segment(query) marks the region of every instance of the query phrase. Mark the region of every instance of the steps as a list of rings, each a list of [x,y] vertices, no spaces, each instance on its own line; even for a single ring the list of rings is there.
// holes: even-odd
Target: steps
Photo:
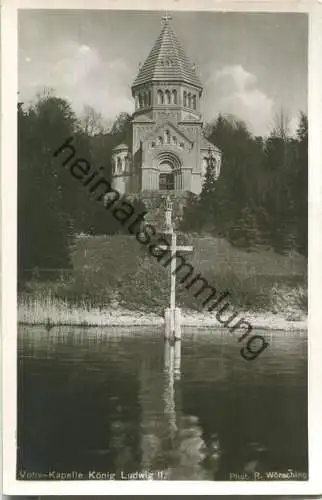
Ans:
[[[196,198],[195,194],[188,191],[143,191],[140,193],[133,194],[126,196],[132,201],[136,199],[144,203],[147,213],[145,217],[145,222],[154,226],[156,230],[162,232],[165,227],[165,213],[166,199],[168,198],[172,201],[173,205],[172,220],[176,229],[178,227],[181,220],[182,220],[184,209],[189,201]]]

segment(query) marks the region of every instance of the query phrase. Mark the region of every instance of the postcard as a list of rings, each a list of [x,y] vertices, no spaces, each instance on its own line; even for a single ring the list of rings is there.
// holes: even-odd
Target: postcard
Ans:
[[[158,3],[143,1],[15,1],[6,0],[2,10],[2,306],[4,494],[13,495],[202,494],[321,494],[321,347],[320,322],[322,191],[322,5],[318,2],[195,2],[184,0]]]

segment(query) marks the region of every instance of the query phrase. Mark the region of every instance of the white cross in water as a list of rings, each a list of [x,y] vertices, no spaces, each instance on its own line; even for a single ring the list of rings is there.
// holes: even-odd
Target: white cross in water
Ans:
[[[166,210],[165,214],[166,222],[166,229],[165,233],[171,235],[171,248],[170,246],[171,254],[171,258],[170,277],[171,281],[170,290],[170,309],[174,310],[176,306],[175,303],[175,296],[176,274],[176,252],[179,251],[193,252],[193,246],[177,246],[177,236],[174,230],[172,222],[172,212],[173,204],[168,196],[166,203]],[[160,246],[159,248],[166,250],[169,248],[165,246]]]

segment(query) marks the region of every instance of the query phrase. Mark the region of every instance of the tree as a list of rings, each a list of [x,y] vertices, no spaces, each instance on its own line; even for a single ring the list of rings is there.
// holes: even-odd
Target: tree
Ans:
[[[245,123],[232,116],[227,116],[219,115],[217,119],[213,124],[209,140],[219,146],[223,154],[221,171],[219,179],[214,184],[212,189],[213,193],[211,197],[212,203],[213,222],[215,234],[231,239],[234,233],[231,229],[237,225],[242,228],[243,224],[241,219],[244,208],[249,209],[244,213],[252,213],[256,205],[258,165],[261,155],[261,145],[258,141],[254,140]]]
[[[298,143],[297,148],[297,156],[295,164],[294,183],[294,197],[296,201],[295,211],[297,224],[297,250],[307,256],[308,248],[308,120],[306,115],[301,111],[299,118],[299,123],[297,131],[297,139]]]
[[[279,112],[275,114],[273,121],[273,127],[272,131],[271,136],[274,137],[281,139],[285,144],[289,138],[290,134],[289,129],[289,118],[286,112],[282,107]]]
[[[263,170],[262,174],[263,178],[262,190],[263,194],[263,203],[267,214],[268,228],[270,239],[275,250],[279,252],[284,252],[296,247],[295,240],[296,242],[297,225],[295,208],[296,200],[294,189],[294,165],[296,161],[297,151],[297,141],[289,135],[288,128],[288,119],[282,110],[275,118],[275,126],[265,144],[264,151],[263,166]]]
[[[80,120],[81,126],[85,134],[90,136],[94,136],[100,134],[106,133],[106,127],[104,126],[102,114],[98,112],[92,107],[85,105],[84,108],[83,113]]]
[[[62,268],[70,266],[69,249],[72,239],[71,229],[73,225],[71,214],[72,205],[69,179],[59,163],[53,158],[53,151],[76,131],[77,120],[68,103],[62,99],[46,94],[39,98],[28,110],[24,111],[22,106],[18,106],[18,249],[19,269],[46,268]]]
[[[130,114],[123,112],[118,115],[113,124],[111,131],[112,136],[114,136],[116,143],[124,142],[129,144],[131,140],[132,126],[131,122],[132,118]]]

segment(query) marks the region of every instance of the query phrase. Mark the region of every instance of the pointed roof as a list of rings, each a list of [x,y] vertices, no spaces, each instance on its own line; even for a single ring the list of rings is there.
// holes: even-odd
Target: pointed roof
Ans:
[[[162,30],[145,62],[140,69],[138,74],[132,86],[133,87],[153,81],[181,81],[195,86],[202,89],[202,85],[192,64],[187,57],[176,36],[169,21],[169,16],[164,16]]]

